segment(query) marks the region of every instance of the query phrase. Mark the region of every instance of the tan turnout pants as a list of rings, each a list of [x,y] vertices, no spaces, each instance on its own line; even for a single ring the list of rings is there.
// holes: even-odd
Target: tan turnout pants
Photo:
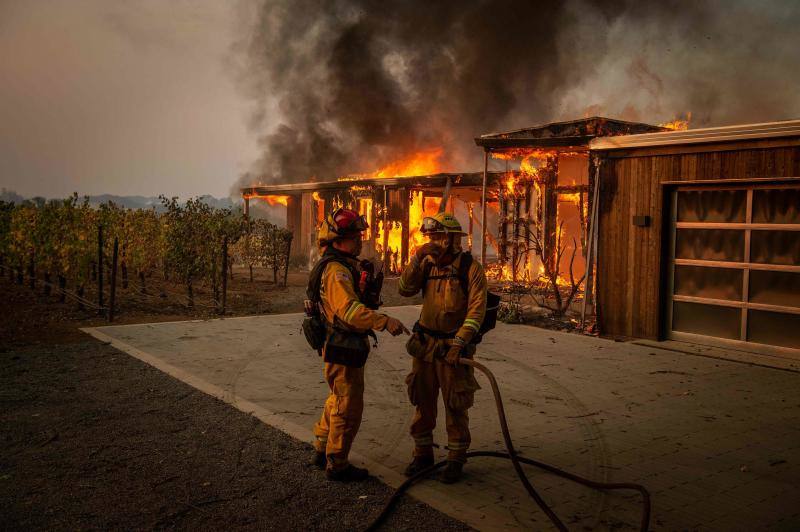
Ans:
[[[364,404],[363,396],[364,392],[364,367],[357,368],[326,362],[324,366],[324,377],[330,388],[330,393],[325,403],[322,416],[314,428],[316,438],[314,446],[316,451],[325,453],[327,457],[327,469],[340,470],[349,466],[348,457],[352,445],[361,423]]]
[[[479,388],[471,367],[460,365],[455,366],[448,364],[440,358],[434,358],[430,363],[418,358],[413,358],[412,370],[406,380],[410,402],[416,407],[410,430],[411,435],[415,443],[414,456],[429,456],[433,454],[433,431],[436,425],[439,390],[441,390],[445,407],[445,417],[447,437],[448,460],[466,462],[466,454],[471,441],[468,412],[474,401],[474,393]],[[471,358],[475,348],[467,347],[461,356]]]

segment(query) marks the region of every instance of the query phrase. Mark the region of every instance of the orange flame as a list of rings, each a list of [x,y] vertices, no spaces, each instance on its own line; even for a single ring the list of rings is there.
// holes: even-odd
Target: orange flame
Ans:
[[[692,116],[692,112],[688,112],[685,118],[680,117],[676,118],[671,121],[664,123],[658,125],[675,131],[683,131],[689,129],[690,124]]]
[[[394,161],[384,166],[373,172],[341,177],[338,179],[342,181],[375,178],[383,178],[417,176],[423,176],[436,174],[442,172],[440,160],[444,154],[444,149],[440,147],[435,147],[417,151],[411,154]]]
[[[389,164],[370,175],[370,177],[377,178],[430,175],[440,172],[440,160],[443,154],[443,148],[438,147],[419,151],[407,157]]]
[[[280,204],[280,205],[287,206],[288,204],[289,196],[285,195],[248,195],[244,197],[247,199],[261,199],[265,200],[268,204],[272,206]]]

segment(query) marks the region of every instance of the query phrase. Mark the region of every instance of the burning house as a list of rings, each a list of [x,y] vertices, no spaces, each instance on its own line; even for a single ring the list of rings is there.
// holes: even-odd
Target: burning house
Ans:
[[[479,136],[474,142],[484,150],[484,172],[442,173],[431,153],[421,153],[368,175],[342,177],[333,181],[243,187],[246,211],[252,199],[286,205],[286,225],[294,234],[294,256],[312,260],[316,254],[315,233],[326,212],[337,206],[351,206],[367,216],[371,228],[364,243],[364,254],[382,257],[388,271],[398,271],[423,241],[418,229],[423,216],[437,212],[446,182],[453,183],[447,207],[468,231],[466,246],[484,263],[491,278],[506,282],[550,285],[554,294],[582,295],[584,312],[595,313],[601,334],[662,340],[679,338],[800,357],[800,149],[800,121],[679,131],[667,127],[595,117]]]
[[[585,269],[586,230],[589,201],[590,171],[588,142],[595,137],[657,131],[663,131],[661,127],[596,117],[587,119],[557,123],[503,133],[484,135],[474,140],[486,153],[483,173],[439,173],[421,174],[418,170],[437,169],[431,154],[425,152],[367,175],[341,177],[335,181],[255,186],[241,189],[247,209],[252,198],[287,206],[287,227],[295,233],[295,257],[313,256],[316,249],[315,232],[325,213],[337,206],[348,206],[364,212],[372,229],[365,242],[365,252],[381,256],[391,271],[398,271],[422,242],[419,226],[423,216],[437,212],[445,183],[450,180],[452,185],[448,208],[468,230],[467,245],[490,269],[490,275],[497,279],[529,281],[546,271],[561,271],[561,266],[554,263],[561,245],[560,261],[566,263],[574,257],[579,277]],[[542,243],[541,253],[535,253],[531,240]]]

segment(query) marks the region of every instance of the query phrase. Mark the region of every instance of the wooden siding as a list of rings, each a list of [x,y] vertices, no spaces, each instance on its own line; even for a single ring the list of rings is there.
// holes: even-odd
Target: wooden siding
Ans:
[[[664,201],[671,183],[712,182],[728,180],[749,181],[768,178],[800,178],[800,148],[796,139],[786,139],[781,147],[774,139],[760,144],[749,141],[738,150],[730,144],[706,147],[706,151],[698,152],[696,146],[681,152],[681,147],[670,147],[670,153],[661,148],[655,153],[653,148],[629,149],[624,152],[601,152],[603,159],[601,174],[597,296],[598,304],[598,321],[601,332],[608,335],[659,339],[663,338],[663,292],[667,267],[665,234],[670,218]],[[649,227],[632,226],[633,215],[647,215],[651,218]]]

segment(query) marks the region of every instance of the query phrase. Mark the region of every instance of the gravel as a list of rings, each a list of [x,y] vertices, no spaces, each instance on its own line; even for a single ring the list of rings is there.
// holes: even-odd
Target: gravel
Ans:
[[[296,440],[254,418],[98,341],[91,340],[61,344],[0,348],[0,496],[0,530],[165,529],[353,530],[362,528],[376,516],[393,490],[373,477],[364,483],[342,484],[327,482],[323,473],[307,466],[312,446]],[[404,497],[384,527],[388,530],[469,530],[467,526],[409,497]]]

